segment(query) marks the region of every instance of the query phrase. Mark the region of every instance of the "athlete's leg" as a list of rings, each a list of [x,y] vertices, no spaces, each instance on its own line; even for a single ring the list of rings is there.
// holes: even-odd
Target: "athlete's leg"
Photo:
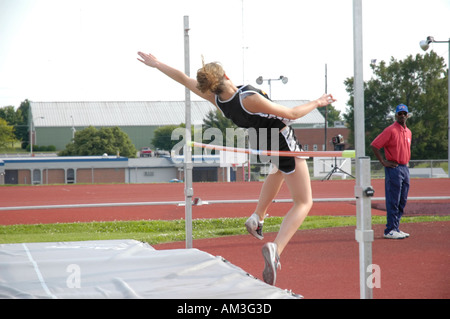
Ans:
[[[255,213],[259,215],[261,221],[263,221],[266,214],[268,208],[272,202],[272,201],[278,193],[284,180],[284,175],[282,172],[275,168],[269,175],[265,180],[262,187],[259,198]]]
[[[292,208],[288,212],[283,221],[277,236],[274,242],[277,244],[278,250],[278,255],[280,255],[289,241],[301,225],[312,207],[312,192],[308,167],[305,159],[296,158],[296,162],[295,171],[290,174],[283,174],[284,178],[289,189],[294,203]]]

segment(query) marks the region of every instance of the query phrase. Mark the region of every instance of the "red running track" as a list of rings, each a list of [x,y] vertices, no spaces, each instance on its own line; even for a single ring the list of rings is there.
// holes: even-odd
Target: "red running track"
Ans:
[[[382,238],[383,225],[374,225],[375,239],[373,246],[373,263],[380,266],[380,278],[381,288],[374,288],[374,297],[391,299],[430,298],[446,299],[450,298],[450,278],[447,274],[450,264],[450,222],[403,224],[403,230],[412,234],[410,238],[402,240],[387,240]],[[358,244],[354,238],[354,226],[328,229],[298,230],[281,257],[282,267],[278,275],[277,286],[303,295],[307,298],[339,298],[344,299],[359,298]],[[98,203],[149,202],[154,201],[184,201],[184,184],[128,184],[124,185],[73,185],[0,187],[0,207]],[[184,207],[166,205],[154,206],[52,209],[0,211],[0,225],[10,224],[103,221],[110,220],[175,219],[184,218]],[[260,250],[264,242],[274,240],[276,233],[265,234],[265,241],[259,241],[248,235],[210,239],[194,240],[194,247],[215,255],[220,255],[256,277],[261,278],[263,262]],[[204,200],[237,199],[257,199],[262,183],[257,182],[232,183],[194,183],[194,196]],[[241,217],[250,215],[256,204],[215,204],[193,207],[193,218]],[[354,180],[312,181],[314,198],[354,198]],[[450,196],[450,179],[413,179],[411,185],[410,197],[427,196]],[[309,215],[354,215],[356,210],[353,202],[317,202]],[[450,200],[417,203],[410,201],[407,206],[413,214],[423,214],[450,213]],[[272,204],[270,216],[283,216],[289,207],[289,203]],[[383,180],[372,180],[376,198],[384,196]],[[184,242],[155,245],[157,249],[185,248]],[[280,192],[278,198],[290,198],[287,190],[284,186]],[[372,214],[385,214],[378,202],[379,209],[372,209]]]
[[[407,223],[401,228],[412,235],[408,238],[400,240],[389,240],[382,238],[384,225],[374,225],[375,240],[372,245],[372,263],[380,267],[379,278],[380,288],[373,288],[373,297],[377,299],[450,299],[450,278],[447,273],[450,265],[450,222]],[[281,268],[278,272],[276,286],[302,295],[307,299],[360,299],[359,276],[359,248],[355,239],[354,226],[334,228],[307,230],[299,230],[292,239],[281,256]],[[193,247],[217,256],[221,256],[256,277],[261,279],[264,265],[261,248],[265,242],[273,241],[276,233],[265,234],[264,240],[260,241],[249,235],[235,236],[212,239],[204,239],[194,240]],[[154,249],[173,249],[186,247],[184,242],[153,245]]]

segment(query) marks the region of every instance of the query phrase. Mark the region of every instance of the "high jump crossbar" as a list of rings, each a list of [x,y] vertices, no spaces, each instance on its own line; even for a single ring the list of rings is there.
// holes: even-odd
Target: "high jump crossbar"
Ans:
[[[238,148],[216,145],[210,144],[206,144],[192,141],[190,146],[217,150],[231,152],[243,153],[253,155],[269,156],[286,157],[298,157],[296,156],[305,157],[334,157],[355,158],[355,150],[333,151],[284,151],[262,150],[257,150],[248,148]]]

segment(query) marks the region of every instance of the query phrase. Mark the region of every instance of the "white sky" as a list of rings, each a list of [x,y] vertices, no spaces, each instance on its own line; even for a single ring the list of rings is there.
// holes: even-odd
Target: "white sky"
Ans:
[[[184,43],[183,16],[188,15],[190,22],[190,38],[191,76],[195,76],[197,70],[201,65],[201,54],[208,61],[220,61],[235,84],[248,83],[269,92],[267,81],[261,86],[256,86],[256,78],[261,75],[266,79],[284,76],[290,78],[288,84],[272,81],[272,99],[315,99],[325,92],[325,63],[328,70],[328,92],[333,93],[338,100],[333,106],[344,112],[348,98],[343,81],[353,75],[353,0],[149,0],[0,0],[0,107],[10,105],[18,107],[23,100],[42,101],[121,101],[184,100],[184,88],[168,79],[156,70],[147,67],[136,60],[138,51],[150,52],[162,61],[184,71]],[[422,52],[418,42],[430,35],[437,40],[447,41],[450,37],[450,0],[363,0],[364,80],[371,78],[370,59],[389,61],[392,56],[399,60]],[[448,61],[448,44],[432,44],[431,48]]]

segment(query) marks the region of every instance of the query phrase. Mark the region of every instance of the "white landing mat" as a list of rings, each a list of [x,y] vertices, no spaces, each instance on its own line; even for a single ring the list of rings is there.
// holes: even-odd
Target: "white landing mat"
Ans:
[[[0,298],[15,298],[112,299],[142,298],[153,299],[297,299],[302,296],[266,284],[262,281],[253,277],[240,268],[217,256],[213,256],[197,249],[156,250],[148,244],[133,240],[109,240],[103,241],[59,242],[12,244],[0,244]]]

